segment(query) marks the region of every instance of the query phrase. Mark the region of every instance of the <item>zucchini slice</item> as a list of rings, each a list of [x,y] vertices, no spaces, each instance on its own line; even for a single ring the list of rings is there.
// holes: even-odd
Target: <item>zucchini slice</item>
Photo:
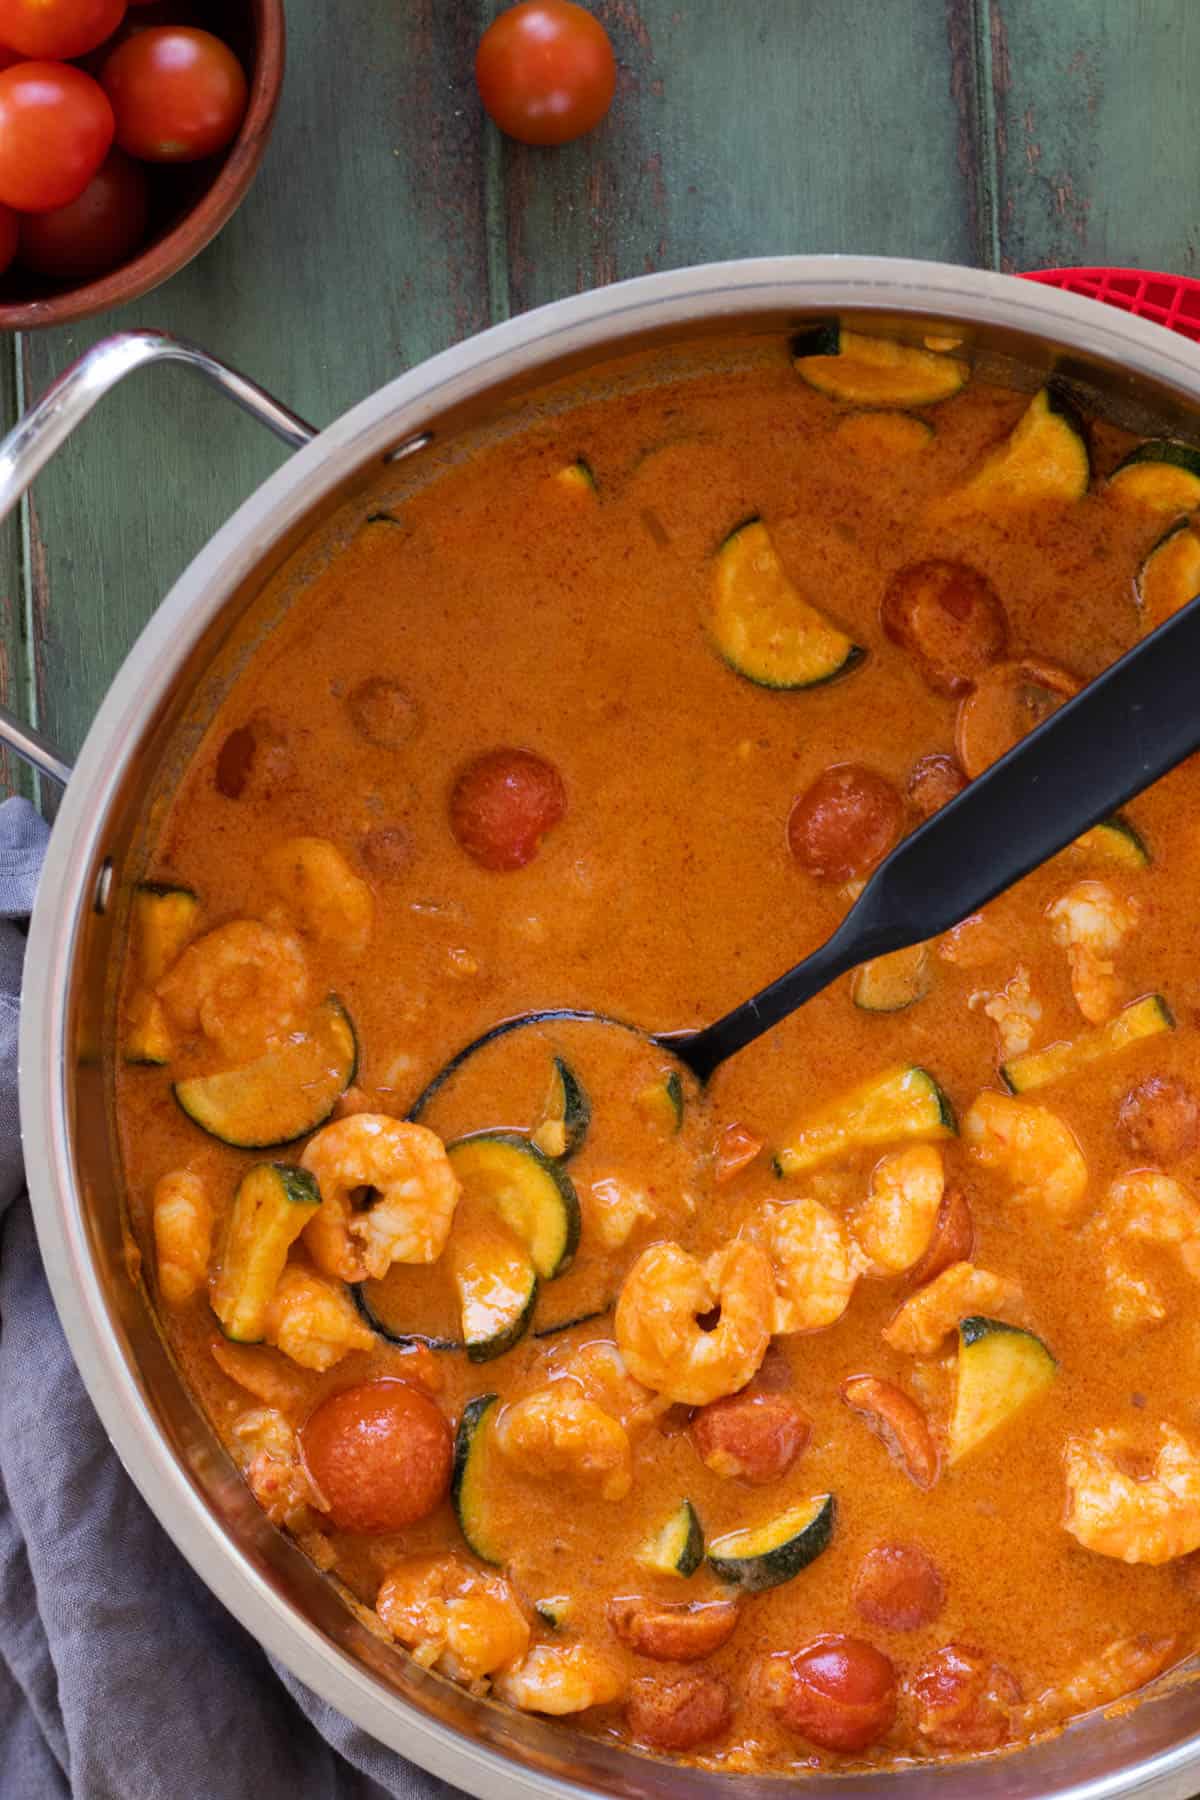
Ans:
[[[1190,512],[1200,505],[1200,450],[1176,440],[1149,440],[1139,445],[1122,460],[1109,478],[1108,488],[1118,498],[1163,514]]]
[[[777,1151],[773,1162],[778,1175],[793,1175],[852,1149],[909,1139],[939,1140],[956,1134],[957,1127],[951,1102],[932,1074],[921,1066],[895,1066],[832,1103],[795,1132],[788,1143]]]
[[[726,1534],[709,1545],[707,1561],[718,1579],[741,1588],[747,1592],[759,1592],[790,1580],[827,1548],[832,1537],[836,1511],[835,1498],[830,1492],[813,1497],[763,1525]]]
[[[169,1062],[172,1048],[172,1038],[164,1007],[158,997],[148,990],[141,990],[134,995],[128,1007],[123,1059],[127,1065],[164,1066]]]
[[[732,530],[716,553],[707,624],[718,653],[734,671],[759,686],[780,690],[802,689],[822,684],[847,673],[863,660],[865,652],[802,597],[785,571],[761,519],[754,516]]]
[[[176,1082],[172,1092],[183,1111],[208,1134],[233,1147],[253,1150],[282,1146],[314,1131],[329,1118],[339,1098],[353,1082],[357,1069],[357,1042],[350,1017],[338,1000],[332,996],[317,1009],[309,1030],[242,1068]]]
[[[582,457],[578,457],[555,472],[553,480],[569,493],[579,496],[595,496],[597,492],[597,482],[590,464]]]
[[[855,1006],[868,1012],[891,1013],[906,1009],[928,993],[932,984],[932,972],[928,945],[923,943],[872,960],[860,966],[851,979],[851,994]]]
[[[1090,460],[1083,424],[1072,403],[1054,386],[1046,386],[1036,394],[1007,440],[991,453],[961,491],[960,495],[982,510],[1049,501],[1074,502],[1085,496],[1090,480]]]
[[[238,1187],[219,1253],[219,1272],[211,1292],[211,1305],[226,1337],[247,1344],[262,1340],[268,1307],[285,1265],[289,1249],[319,1207],[322,1199],[313,1175],[294,1165],[263,1163],[246,1172]]]
[[[527,1249],[496,1215],[475,1207],[470,1217],[456,1218],[450,1245],[450,1270],[461,1308],[463,1337],[470,1362],[487,1362],[504,1354],[524,1336],[530,1324],[538,1290],[538,1277]]]
[[[636,1105],[642,1117],[665,1135],[678,1135],[682,1128],[685,1114],[685,1099],[681,1075],[676,1071],[671,1071],[663,1077],[647,1085],[637,1094]]]
[[[856,455],[869,462],[879,462],[898,457],[906,457],[927,449],[934,441],[936,434],[932,425],[924,419],[903,412],[865,411],[848,414],[842,418],[835,433],[838,442],[844,444]]]
[[[704,1532],[691,1500],[685,1498],[659,1531],[645,1544],[635,1559],[641,1567],[651,1572],[688,1578],[695,1573],[704,1559]]]
[[[795,335],[790,348],[795,370],[807,384],[831,398],[860,404],[904,408],[935,404],[958,393],[968,380],[969,366],[960,359],[844,329],[835,322],[827,322]]]
[[[1181,521],[1154,545],[1139,570],[1135,583],[1136,597],[1148,629],[1160,625],[1200,592],[1200,535],[1185,521]]]
[[[1149,848],[1134,825],[1123,814],[1114,814],[1075,840],[1074,849],[1099,856],[1121,868],[1135,870],[1147,867],[1151,861]]]
[[[534,1611],[541,1622],[551,1630],[558,1631],[568,1622],[573,1608],[572,1598],[568,1595],[554,1595],[534,1602]]]
[[[447,1145],[447,1153],[463,1190],[463,1198],[493,1208],[529,1253],[536,1275],[548,1281],[567,1271],[577,1249],[581,1225],[580,1205],[574,1186],[558,1164],[545,1156],[528,1138],[509,1132],[481,1132]]]
[[[1041,1395],[1050,1386],[1058,1372],[1058,1364],[1046,1345],[1031,1332],[991,1318],[975,1315],[960,1320],[955,1404],[950,1422],[947,1457],[950,1466],[958,1462]]]
[[[554,1056],[550,1086],[539,1123],[532,1134],[532,1142],[546,1157],[564,1161],[576,1154],[585,1140],[591,1119],[591,1105],[585,1089],[568,1063],[561,1056]]]
[[[547,1339],[561,1334],[578,1326],[594,1322],[609,1316],[615,1303],[611,1303],[540,1327],[531,1334],[538,1340]]]
[[[1000,1074],[1012,1094],[1022,1094],[1045,1086],[1093,1062],[1111,1057],[1136,1042],[1175,1029],[1175,1020],[1165,999],[1159,994],[1149,994],[1127,1004],[1112,1020],[1085,1031],[1073,1039],[1058,1042],[1040,1050],[1029,1051],[1001,1065]]]
[[[385,1342],[404,1348],[421,1344],[434,1351],[455,1351],[465,1348],[461,1342],[448,1338],[412,1331],[400,1331],[387,1324],[378,1314],[366,1290],[370,1282],[348,1284],[348,1292],[362,1320]]]
[[[199,918],[200,904],[197,895],[187,887],[151,882],[140,882],[135,886],[132,905],[132,928],[139,972],[146,985],[152,989],[175,962],[195,933]]]
[[[495,1537],[488,1501],[489,1493],[496,1479],[494,1465],[497,1454],[491,1440],[498,1397],[494,1392],[473,1397],[464,1407],[456,1434],[451,1483],[451,1496],[462,1535],[473,1553],[486,1563],[498,1566],[504,1561],[504,1553]]]

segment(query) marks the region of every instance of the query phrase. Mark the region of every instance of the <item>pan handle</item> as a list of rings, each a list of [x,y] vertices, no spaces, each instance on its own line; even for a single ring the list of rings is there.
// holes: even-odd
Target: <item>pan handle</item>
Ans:
[[[188,340],[149,330],[133,330],[101,339],[72,364],[25,414],[0,444],[0,520],[7,516],[57,449],[106,393],[129,374],[146,365],[163,362],[181,363],[202,376],[292,448],[301,448],[317,436],[316,430],[257,384]],[[34,768],[61,784],[67,781],[71,767],[45,738],[0,706],[0,739]]]

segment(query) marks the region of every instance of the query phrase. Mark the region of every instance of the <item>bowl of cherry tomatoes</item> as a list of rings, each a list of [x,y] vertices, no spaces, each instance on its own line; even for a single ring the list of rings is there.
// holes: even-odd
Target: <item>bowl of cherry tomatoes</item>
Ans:
[[[212,239],[239,205],[264,155],[284,74],[284,0],[0,0],[0,330],[62,324],[133,300],[176,273]]]

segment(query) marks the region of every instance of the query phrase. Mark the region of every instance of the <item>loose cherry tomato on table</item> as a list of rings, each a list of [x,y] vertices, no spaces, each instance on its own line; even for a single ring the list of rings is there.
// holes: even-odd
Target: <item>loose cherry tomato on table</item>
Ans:
[[[476,80],[484,107],[499,128],[514,139],[533,145],[559,145],[587,133],[606,116],[615,92],[616,66],[611,44],[602,24],[590,13],[570,0],[523,0],[500,15],[482,37],[476,56]]]
[[[69,60],[84,55],[104,42],[121,24],[126,8],[126,0],[0,0],[0,43],[28,58]]]
[[[316,1487],[329,1506],[331,1521],[340,1529],[368,1534],[398,1531],[429,1515],[441,1502],[449,1488],[454,1447],[449,1425],[438,1405],[419,1388],[405,1381],[383,1378],[337,1392],[319,1404],[301,1430],[303,1456]]]
[[[0,202],[23,212],[39,212],[68,205],[82,193],[102,163],[113,141],[113,111],[101,87],[90,76],[69,64],[29,60],[0,72]]]
[[[129,154],[152,162],[187,162],[206,157],[224,148],[234,138],[246,110],[248,90],[245,74],[236,56],[222,41],[204,30],[164,26],[139,31],[122,43],[105,61],[100,77],[115,114],[117,143]]]
[[[20,262],[35,272],[57,280],[87,280],[117,266],[144,239],[147,217],[147,181],[141,167],[115,147],[80,196],[66,206],[42,213],[24,215],[20,228]]]

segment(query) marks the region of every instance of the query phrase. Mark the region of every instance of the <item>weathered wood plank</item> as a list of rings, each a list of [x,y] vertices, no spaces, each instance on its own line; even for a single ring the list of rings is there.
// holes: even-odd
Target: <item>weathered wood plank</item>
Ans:
[[[1194,197],[1194,71],[1200,64],[1200,9],[1186,0],[1076,0],[1030,6],[1026,0],[990,0],[1001,255],[1005,268],[1111,263],[1195,273],[1200,245]]]
[[[314,422],[323,423],[405,366],[488,322],[479,113],[469,72],[477,33],[473,9],[427,0],[357,0],[353,7],[292,7],[287,82],[276,134],[258,182],[220,239],[168,286],[119,314],[23,341],[27,391],[35,395],[79,351],[107,331],[147,323],[190,336],[251,373]],[[38,482],[34,498],[35,554],[30,572],[36,682],[44,728],[71,753],[78,745],[109,678],[172,578],[239,501],[285,454],[258,428],[177,370],[146,374],[110,398]]]
[[[579,143],[548,153],[505,143],[507,253],[513,311],[610,279],[711,259],[792,251],[859,251],[976,261],[988,241],[977,194],[973,35],[956,0],[944,10],[923,0],[889,0],[885,17],[876,0],[785,0],[732,8],[727,0],[598,0],[595,9],[611,31],[621,68],[617,101],[605,126]]]

